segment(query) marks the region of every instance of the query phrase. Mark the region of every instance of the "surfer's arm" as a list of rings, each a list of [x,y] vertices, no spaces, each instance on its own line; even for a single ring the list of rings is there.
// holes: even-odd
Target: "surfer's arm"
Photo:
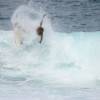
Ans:
[[[43,20],[46,15],[43,15],[43,17],[40,23],[40,28],[42,26],[43,22]]]

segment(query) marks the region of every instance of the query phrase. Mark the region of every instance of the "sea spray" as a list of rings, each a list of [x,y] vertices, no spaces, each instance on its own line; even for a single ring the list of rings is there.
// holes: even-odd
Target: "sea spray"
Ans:
[[[99,36],[100,38],[99,32],[91,33],[80,32],[67,34],[68,33],[58,33],[53,31],[50,22],[48,18],[44,20],[43,26],[45,30],[44,34],[43,43],[41,44],[39,43],[35,30],[39,23],[42,17],[42,14],[37,11],[36,11],[31,7],[24,5],[18,8],[14,13],[11,20],[13,25],[17,24],[18,26],[14,27],[17,28],[23,35],[24,42],[21,47],[17,48],[13,45],[13,37],[14,31],[1,31],[0,33],[3,34],[1,39],[0,40],[0,47],[1,71],[0,76],[1,74],[1,80],[6,83],[10,82],[13,83],[24,84],[32,81],[34,85],[34,82],[41,81],[41,83],[44,83],[49,85],[51,84],[54,86],[60,85],[69,86],[81,86],[93,84],[98,80],[100,76],[99,71],[100,73],[100,67],[99,69],[100,63],[99,61],[100,57],[100,52],[99,54],[100,49],[99,45],[100,41]]]

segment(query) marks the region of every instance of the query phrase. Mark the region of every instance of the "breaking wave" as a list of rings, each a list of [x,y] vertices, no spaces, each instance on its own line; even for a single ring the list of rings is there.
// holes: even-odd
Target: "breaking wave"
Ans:
[[[0,31],[1,36],[0,39],[0,81],[6,84],[6,83],[23,84],[30,82],[40,82],[45,84],[62,85],[69,85],[73,86],[86,85],[91,83],[93,84],[100,80],[100,62],[99,60],[100,58],[100,32],[90,32],[92,33],[86,32],[82,32],[64,33],[54,32],[52,28],[50,22],[50,20],[47,15],[46,17],[43,24],[44,30],[45,28],[44,34],[44,38],[42,44],[40,44],[37,36],[35,31],[41,20],[44,13],[46,12],[42,11],[38,11],[29,6],[24,5],[19,7],[18,8],[14,13],[11,20],[14,30],[8,31]],[[14,33],[16,30],[22,34],[23,34],[23,45],[17,48],[14,42]]]

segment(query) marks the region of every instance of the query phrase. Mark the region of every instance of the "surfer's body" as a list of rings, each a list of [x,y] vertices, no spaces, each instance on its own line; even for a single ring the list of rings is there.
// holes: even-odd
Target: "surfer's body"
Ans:
[[[40,43],[41,43],[43,39],[43,35],[44,29],[42,26],[44,17],[46,16],[44,14],[42,21],[40,22],[40,26],[36,29],[37,35],[40,36]]]
[[[39,26],[36,31],[37,31],[38,36],[40,36],[41,37],[40,42],[41,43],[42,42],[44,29],[43,27]]]

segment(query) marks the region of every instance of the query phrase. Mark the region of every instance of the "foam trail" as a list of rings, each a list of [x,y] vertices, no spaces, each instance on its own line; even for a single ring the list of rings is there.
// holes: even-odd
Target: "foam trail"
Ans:
[[[45,18],[45,20],[43,26],[45,30],[44,35],[43,43],[41,44],[38,43],[37,36],[35,30],[39,23],[42,17],[42,15],[38,10],[38,12],[33,9],[33,8],[29,6],[23,5],[18,8],[13,15],[11,20],[14,27],[15,24],[15,31],[16,29],[22,33],[24,39],[24,43],[22,47],[18,48],[16,48],[13,44],[13,31],[1,31],[0,33],[2,34],[2,38],[0,38],[0,54],[1,63],[0,61],[1,67],[1,80],[6,83],[6,82],[23,84],[27,83],[31,81],[40,81],[44,83],[49,85],[51,84],[55,86],[59,85],[72,86],[80,86],[94,84],[100,77],[100,67],[99,69],[100,63],[99,61],[100,57],[100,52],[99,54],[100,49],[99,45],[100,41],[99,36],[100,38],[99,32],[91,33],[93,32],[89,33],[80,32],[68,34],[64,33],[58,33],[53,31],[51,27],[50,22],[48,18]]]

